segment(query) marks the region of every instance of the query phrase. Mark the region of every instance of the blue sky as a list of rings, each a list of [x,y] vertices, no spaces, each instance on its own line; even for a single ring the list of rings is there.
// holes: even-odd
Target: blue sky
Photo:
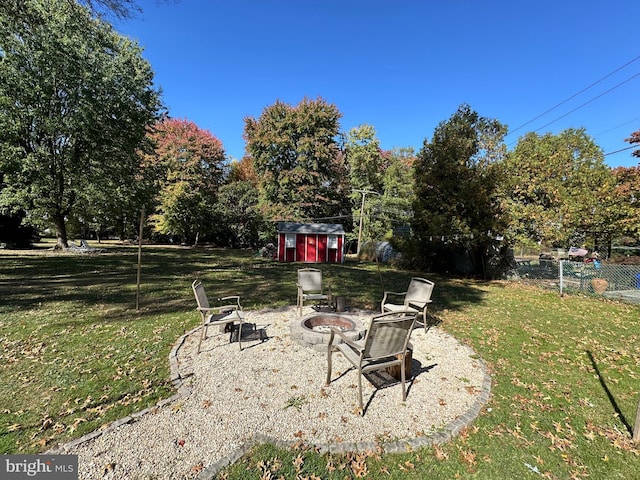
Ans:
[[[557,133],[567,128],[584,127],[606,154],[630,147],[624,140],[640,127],[640,35],[637,0],[535,0],[387,0],[138,0],[142,13],[135,19],[115,23],[118,31],[138,40],[155,73],[171,117],[189,119],[221,139],[228,156],[239,159],[244,153],[243,129],[245,116],[257,117],[278,100],[294,105],[304,98],[323,98],[340,109],[342,132],[365,123],[374,126],[383,149],[412,146],[417,152],[425,139],[430,139],[437,124],[448,119],[464,102],[482,116],[498,119],[512,131],[505,139],[511,150],[520,136],[530,131]],[[604,157],[609,166],[638,166],[638,159],[627,150]]]

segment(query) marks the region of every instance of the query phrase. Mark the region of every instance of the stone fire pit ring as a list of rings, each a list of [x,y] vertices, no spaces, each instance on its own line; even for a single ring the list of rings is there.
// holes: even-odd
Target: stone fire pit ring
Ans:
[[[290,326],[290,331],[292,339],[298,344],[312,348],[318,351],[326,352],[327,347],[330,337],[330,328],[333,327],[340,329],[343,334],[351,340],[357,341],[364,337],[365,329],[364,325],[360,319],[354,316],[337,313],[331,313],[318,312],[293,320]],[[333,343],[342,343],[341,339],[336,337]]]

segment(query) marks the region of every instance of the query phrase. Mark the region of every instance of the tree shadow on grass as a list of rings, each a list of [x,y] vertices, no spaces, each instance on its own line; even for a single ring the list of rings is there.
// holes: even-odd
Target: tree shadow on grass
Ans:
[[[70,305],[71,310],[83,312],[91,311],[105,320],[117,321],[126,318],[192,311],[195,307],[190,286],[193,280],[201,279],[216,297],[239,294],[245,309],[259,308],[270,305],[293,305],[296,301],[296,271],[305,264],[280,262],[256,257],[249,251],[218,249],[149,247],[145,246],[142,259],[139,311],[135,312],[136,296],[137,250],[129,248],[110,249],[108,254],[92,255],[3,256],[4,269],[0,274],[0,295],[7,311],[47,308],[50,304],[62,302]],[[378,310],[384,290],[400,291],[408,286],[411,276],[425,276],[436,281],[433,298],[433,307],[428,308],[431,319],[437,321],[439,311],[459,309],[471,303],[482,302],[485,294],[480,286],[473,281],[434,276],[425,273],[398,270],[390,266],[377,267],[374,263],[348,262],[344,264],[319,264],[336,295],[347,295],[348,307]]]
[[[622,412],[615,398],[609,388],[606,382],[599,369],[592,352],[587,350],[586,352],[588,356],[593,368],[597,375],[600,383],[604,390],[614,410],[627,430],[630,435],[633,435],[633,427],[631,426]]]

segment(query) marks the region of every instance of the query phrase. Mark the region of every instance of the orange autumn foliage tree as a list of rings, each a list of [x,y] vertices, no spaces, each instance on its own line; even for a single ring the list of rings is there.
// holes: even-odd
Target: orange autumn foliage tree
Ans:
[[[218,190],[223,178],[223,164],[225,160],[225,153],[221,141],[208,131],[185,119],[166,119],[158,124],[150,136],[155,145],[155,152],[147,161],[155,164],[159,173],[160,190],[158,194],[158,209],[150,218],[156,232],[178,238],[181,242],[196,243],[201,236],[206,234],[211,225],[215,224],[214,213]]]

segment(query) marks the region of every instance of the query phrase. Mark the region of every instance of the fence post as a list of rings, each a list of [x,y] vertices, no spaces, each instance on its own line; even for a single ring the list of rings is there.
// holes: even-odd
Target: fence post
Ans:
[[[559,265],[559,281],[560,295],[562,298],[563,294],[563,260],[560,260]]]
[[[139,311],[140,281],[141,279],[141,271],[142,249],[142,240],[144,228],[145,209],[144,204],[141,209],[140,223],[139,234],[138,257],[137,275],[136,296],[136,311]]]
[[[637,409],[636,418],[633,430],[633,440],[636,444],[640,442],[640,399],[638,405]]]

